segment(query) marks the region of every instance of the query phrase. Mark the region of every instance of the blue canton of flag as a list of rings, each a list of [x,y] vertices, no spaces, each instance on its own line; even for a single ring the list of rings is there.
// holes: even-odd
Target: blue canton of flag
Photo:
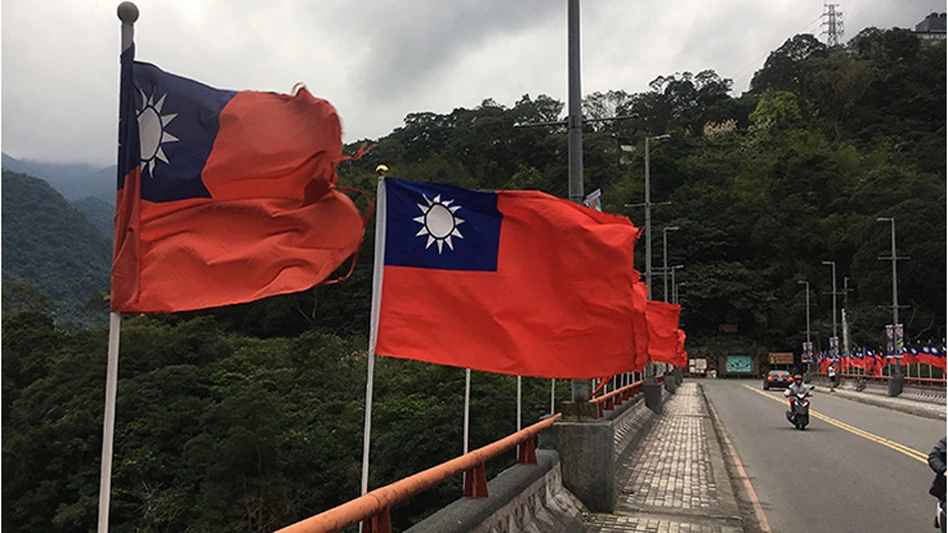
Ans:
[[[386,218],[385,265],[468,271],[496,271],[497,267],[502,216],[497,207],[497,195],[493,192],[473,191],[441,184],[415,182],[386,178]]]
[[[135,91],[133,95],[140,138],[140,158],[142,166],[142,199],[157,202],[166,202],[192,198],[211,198],[202,180],[202,171],[211,152],[220,127],[219,116],[226,105],[236,95],[236,91],[216,89],[196,81],[165,72],[151,64],[136,62],[133,67]]]

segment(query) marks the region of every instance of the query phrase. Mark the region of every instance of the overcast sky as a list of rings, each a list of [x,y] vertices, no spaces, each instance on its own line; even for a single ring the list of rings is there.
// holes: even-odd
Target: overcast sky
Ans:
[[[136,26],[137,59],[220,88],[289,92],[297,81],[305,83],[312,93],[333,103],[343,120],[344,141],[382,137],[401,124],[406,114],[419,111],[449,112],[456,107],[474,107],[488,96],[509,107],[524,94],[544,94],[567,101],[566,0],[136,0],[142,14]],[[115,159],[120,24],[116,15],[117,0],[2,0],[2,151],[18,158],[111,165]],[[742,93],[769,53],[797,32],[820,33],[821,0],[588,0],[582,3],[582,93],[615,89],[641,93],[660,74],[711,69],[734,81],[735,94]],[[913,27],[932,10],[945,11],[944,0],[839,0],[844,16],[846,41],[865,27]]]

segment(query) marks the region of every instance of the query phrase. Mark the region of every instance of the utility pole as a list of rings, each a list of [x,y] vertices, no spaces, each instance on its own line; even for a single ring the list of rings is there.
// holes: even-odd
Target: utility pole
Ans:
[[[898,257],[896,250],[896,229],[894,217],[878,217],[877,222],[890,222],[891,230],[891,255],[888,257],[879,257],[878,260],[890,260],[892,272],[892,313],[893,327],[897,331],[899,321],[898,306],[897,271],[897,261],[902,260],[909,259],[909,257]],[[894,379],[889,380],[889,396],[897,396],[902,391],[903,378],[901,374],[901,365],[896,365]]]
[[[670,138],[670,135],[665,134],[657,136],[645,138],[645,201],[644,203],[645,211],[646,257],[646,279],[648,294],[647,299],[652,301],[652,247],[651,224],[651,207],[652,205],[650,195],[650,151],[649,147],[650,140],[660,140]]]
[[[810,312],[810,290],[808,281],[798,281],[798,285],[799,284],[805,285],[806,301],[806,330],[805,332],[808,345],[811,343]]]
[[[833,310],[833,337],[838,338],[837,313],[837,299],[836,276],[836,261],[823,261],[822,264],[831,266],[832,270],[832,282]]]
[[[664,296],[664,301],[669,303],[668,284],[668,260],[667,233],[671,231],[677,231],[681,228],[677,226],[672,226],[663,228],[663,274]]]

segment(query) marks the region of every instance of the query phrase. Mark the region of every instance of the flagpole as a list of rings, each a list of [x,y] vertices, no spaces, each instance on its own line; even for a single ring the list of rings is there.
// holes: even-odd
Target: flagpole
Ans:
[[[103,437],[100,479],[98,527],[98,533],[107,533],[110,507],[111,473],[113,450],[115,410],[117,391],[117,383],[118,361],[121,314],[116,312],[110,312],[107,374],[103,428]]]
[[[555,378],[551,380],[551,385],[550,408],[550,415],[555,414],[555,386],[556,382]]]
[[[467,455],[469,447],[469,412],[470,400],[471,378],[471,369],[467,368],[465,371],[465,386],[464,409],[463,432],[463,454]]]
[[[111,487],[111,477],[114,437],[115,410],[117,391],[117,380],[120,339],[121,312],[110,312],[108,353],[103,428],[103,437],[100,470],[100,484],[97,532],[108,533]],[[134,24],[139,16],[139,9],[132,2],[122,2],[117,9],[117,15],[121,22],[121,54],[132,47],[134,39]],[[121,143],[121,132],[119,132],[119,140]]]
[[[522,376],[517,375],[517,431],[519,432],[522,428]]]
[[[367,371],[366,395],[361,486],[361,494],[367,494],[368,488],[371,425],[375,358],[377,343],[382,283],[384,268],[385,232],[386,212],[386,196],[385,179],[382,175],[378,180],[376,218],[373,286]],[[362,522],[358,530],[362,531]]]

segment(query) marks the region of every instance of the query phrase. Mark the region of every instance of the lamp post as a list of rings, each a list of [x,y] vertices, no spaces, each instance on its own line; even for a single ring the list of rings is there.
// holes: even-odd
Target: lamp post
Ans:
[[[652,301],[652,249],[651,226],[651,209],[650,186],[650,140],[659,140],[671,138],[666,134],[645,138],[645,223],[646,245],[646,267],[647,299]]]
[[[668,284],[668,266],[667,233],[671,231],[677,231],[681,228],[677,226],[672,226],[663,228],[663,274],[664,296],[664,301],[669,303]]]
[[[674,293],[674,288],[676,284],[675,279],[675,271],[679,269],[683,269],[685,265],[676,265],[669,268],[671,275],[671,280],[673,288]],[[673,296],[673,303],[678,303],[677,292]]]
[[[895,217],[878,217],[877,222],[890,222],[891,228],[891,257],[880,257],[879,260],[891,260],[892,278],[892,304],[893,328],[898,328],[899,321],[898,308],[897,269],[897,260],[902,259],[908,259],[908,257],[898,257],[896,251],[896,240]],[[902,390],[902,383],[901,364],[895,364],[895,379],[890,379],[889,396],[897,396]]]
[[[806,301],[806,310],[805,314],[806,318],[806,330],[805,332],[806,336],[807,348],[809,348],[811,341],[810,316],[810,295],[809,282],[804,280],[805,281],[798,281],[797,284],[805,285]]]
[[[822,264],[831,266],[832,270],[832,288],[833,304],[833,336],[838,338],[837,317],[837,301],[836,278],[836,261],[823,261]]]
[[[680,288],[688,285],[684,282],[675,284],[673,281],[672,286],[673,286],[672,297],[672,303],[679,304],[680,302]]]

